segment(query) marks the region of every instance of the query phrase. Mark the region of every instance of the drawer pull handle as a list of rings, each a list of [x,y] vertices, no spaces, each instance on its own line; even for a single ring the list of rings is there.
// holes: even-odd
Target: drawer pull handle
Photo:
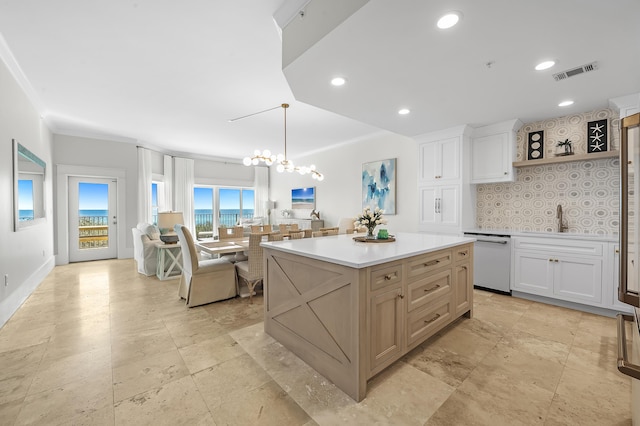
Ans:
[[[424,324],[428,324],[437,320],[440,316],[440,314],[436,314],[432,319],[428,320],[424,320]]]
[[[392,279],[393,277],[393,275],[391,274],[386,274],[384,277],[384,279],[388,281]]]
[[[401,300],[402,299],[404,298],[404,294],[400,293],[398,293],[397,298],[398,296]]]
[[[468,255],[467,254],[467,252],[459,252],[459,255],[464,256]]]
[[[463,266],[465,265],[461,266],[462,269],[467,270],[467,266]]]
[[[435,286],[428,289],[424,289],[424,292],[427,293],[437,289],[440,288],[440,284],[436,285]]]
[[[441,262],[439,261],[441,260],[435,260],[433,261],[427,262],[422,265],[425,267],[427,267],[436,265]]]

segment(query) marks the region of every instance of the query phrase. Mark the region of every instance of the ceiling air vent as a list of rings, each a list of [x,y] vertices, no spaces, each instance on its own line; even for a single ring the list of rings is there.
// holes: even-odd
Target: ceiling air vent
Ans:
[[[579,67],[564,71],[559,73],[553,74],[553,76],[556,81],[560,81],[568,78],[588,72],[593,71],[598,69],[598,62],[593,62]]]

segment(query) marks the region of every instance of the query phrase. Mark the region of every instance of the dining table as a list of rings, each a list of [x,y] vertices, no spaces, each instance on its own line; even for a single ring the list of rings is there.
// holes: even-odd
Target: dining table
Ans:
[[[209,254],[214,255],[218,255],[238,252],[242,252],[248,250],[249,244],[249,236],[243,236],[245,237],[233,238],[211,241],[199,241],[195,242],[196,248]]]

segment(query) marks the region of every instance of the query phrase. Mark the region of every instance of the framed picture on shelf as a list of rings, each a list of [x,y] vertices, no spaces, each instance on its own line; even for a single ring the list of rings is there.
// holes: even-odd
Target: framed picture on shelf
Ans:
[[[587,123],[587,153],[603,152],[608,151],[608,132],[607,119],[601,119],[603,120],[592,121]]]
[[[544,130],[538,130],[540,131],[529,132],[527,142],[527,160],[538,160],[544,158]]]

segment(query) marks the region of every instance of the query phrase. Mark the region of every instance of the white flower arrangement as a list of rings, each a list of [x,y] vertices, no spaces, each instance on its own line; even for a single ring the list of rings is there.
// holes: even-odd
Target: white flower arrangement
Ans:
[[[384,212],[385,211],[377,207],[372,211],[370,207],[366,206],[364,209],[362,214],[355,217],[354,227],[358,228],[362,226],[367,228],[368,232],[368,235],[373,235],[373,231],[377,225],[387,224],[387,220],[383,216]]]
[[[281,211],[281,215],[286,218],[288,218],[292,216],[293,214],[293,210],[287,209],[282,209]]]

